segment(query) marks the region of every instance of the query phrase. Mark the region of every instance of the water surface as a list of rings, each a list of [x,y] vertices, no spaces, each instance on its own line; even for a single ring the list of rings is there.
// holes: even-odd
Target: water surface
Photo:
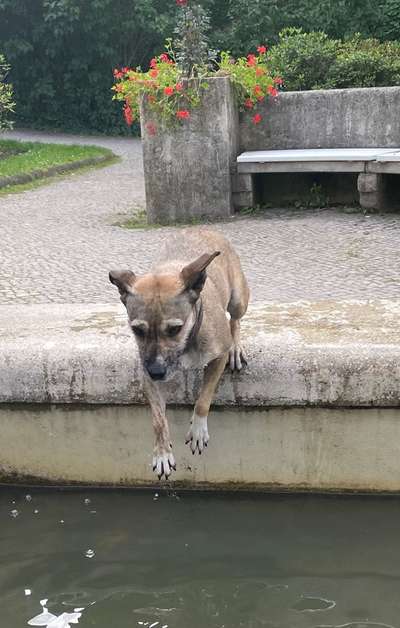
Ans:
[[[78,625],[105,628],[163,627],[174,628],[308,628],[346,626],[356,628],[400,627],[400,555],[399,546],[400,498],[190,494],[161,491],[157,493],[40,491],[17,489],[0,489],[0,624],[1,628],[20,628],[41,611],[40,600],[48,598],[47,607],[55,616],[84,607]]]

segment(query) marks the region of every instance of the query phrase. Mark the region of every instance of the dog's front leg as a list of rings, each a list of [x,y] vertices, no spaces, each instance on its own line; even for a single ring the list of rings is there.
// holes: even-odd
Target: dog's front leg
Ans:
[[[166,405],[165,400],[157,384],[145,374],[143,382],[144,391],[152,411],[152,418],[155,437],[155,444],[153,452],[153,471],[155,471],[160,479],[164,475],[167,480],[172,470],[176,470],[176,465],[172,451],[172,445],[170,440],[169,427],[166,415]]]
[[[203,382],[199,396],[194,408],[190,429],[186,437],[186,445],[188,442],[193,455],[197,449],[200,455],[205,447],[207,447],[209,441],[208,424],[208,415],[211,403],[216,389],[227,362],[228,353],[224,354],[210,362],[205,368]]]

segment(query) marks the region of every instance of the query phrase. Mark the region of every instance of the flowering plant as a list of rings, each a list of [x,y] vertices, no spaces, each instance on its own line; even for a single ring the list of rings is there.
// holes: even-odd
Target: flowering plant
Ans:
[[[181,23],[175,31],[181,35],[175,43],[176,54],[170,38],[166,44],[166,52],[152,59],[148,70],[124,68],[113,70],[116,82],[113,88],[115,92],[114,98],[124,102],[123,112],[128,126],[140,115],[140,101],[142,97],[155,114],[154,118],[160,119],[167,124],[171,124],[188,119],[192,109],[200,104],[202,94],[208,87],[207,78],[213,76],[229,76],[234,86],[237,99],[241,110],[251,112],[253,124],[258,124],[262,119],[261,114],[256,112],[257,105],[267,97],[275,98],[282,81],[279,77],[273,78],[268,67],[266,46],[260,44],[256,53],[234,60],[228,52],[221,52],[219,62],[215,62],[215,55],[209,52],[205,44],[208,21],[203,9],[197,5],[191,7],[188,0],[175,0],[183,12]],[[152,121],[146,125],[147,132],[154,135],[157,129]]]

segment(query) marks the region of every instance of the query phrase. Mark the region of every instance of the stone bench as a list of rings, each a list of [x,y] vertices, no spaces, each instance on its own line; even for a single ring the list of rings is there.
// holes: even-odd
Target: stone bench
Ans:
[[[247,151],[240,154],[237,159],[237,166],[238,176],[236,180],[236,193],[238,206],[250,207],[255,205],[254,181],[253,175],[261,173],[300,173],[321,172],[358,173],[358,188],[361,206],[366,209],[382,210],[386,206],[384,174],[400,174],[400,148],[330,148],[283,150],[267,150]]]

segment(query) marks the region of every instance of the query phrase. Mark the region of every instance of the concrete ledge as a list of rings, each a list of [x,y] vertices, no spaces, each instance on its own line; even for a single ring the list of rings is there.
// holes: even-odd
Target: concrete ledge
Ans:
[[[175,406],[167,410],[178,468],[173,480],[173,487],[327,491],[400,491],[399,445],[400,441],[400,301],[263,304],[253,306],[243,322],[245,344],[249,357],[249,368],[239,375],[226,374],[218,392],[216,404],[210,415],[211,444],[203,456],[193,456],[184,442],[191,410]],[[158,486],[158,481],[151,469],[153,435],[149,408],[138,405],[143,401],[139,380],[140,370],[134,340],[129,332],[123,307],[107,305],[47,305],[39,306],[3,306],[0,313],[0,481],[33,484],[83,484],[117,486]],[[176,404],[191,404],[202,374],[189,372],[169,384],[170,398]]]
[[[242,374],[226,374],[219,388],[216,405],[265,406],[400,407],[400,301],[381,300],[365,302],[334,302],[253,305],[243,322],[244,343],[249,357],[249,367]],[[0,402],[119,404],[134,404],[143,402],[140,384],[140,368],[134,340],[127,327],[123,306],[103,305],[45,305],[41,306],[4,306],[0,308]],[[170,401],[180,404],[192,403],[201,378],[201,372],[180,373],[167,387]]]

